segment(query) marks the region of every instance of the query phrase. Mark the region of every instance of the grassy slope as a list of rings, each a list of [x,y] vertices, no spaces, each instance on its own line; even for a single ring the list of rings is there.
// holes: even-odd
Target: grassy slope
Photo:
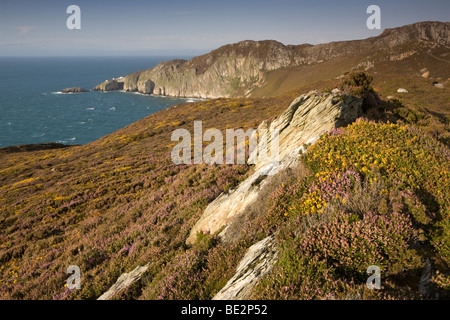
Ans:
[[[260,97],[277,95],[281,95],[291,90],[301,87],[305,87],[311,85],[316,85],[319,81],[327,82],[331,79],[336,78],[359,63],[362,57],[353,57],[349,58],[327,61],[318,64],[299,66],[299,67],[276,70],[268,73],[266,81],[260,88],[256,88],[252,94],[253,97]]]
[[[339,86],[341,80],[330,80],[344,74],[364,61],[375,61],[375,67],[365,71],[373,77],[373,86],[378,95],[385,100],[390,96],[398,99],[397,107],[393,110],[382,110],[386,112],[393,112],[395,117],[401,117],[405,121],[411,124],[416,124],[446,144],[450,143],[450,94],[449,90],[450,82],[450,69],[449,50],[444,48],[436,48],[429,52],[421,52],[399,61],[390,61],[389,57],[414,48],[406,47],[396,48],[396,52],[379,52],[371,58],[355,55],[350,58],[326,61],[322,63],[274,71],[268,74],[266,84],[255,90],[253,96],[257,97],[290,94],[297,92],[296,88],[301,87],[305,89],[323,88],[329,90]],[[422,78],[420,71],[424,68],[431,72],[428,78]],[[409,94],[400,94],[396,92],[400,87],[408,90]],[[434,82],[444,83],[444,90],[433,86]]]
[[[121,273],[130,271],[138,265],[152,263],[143,280],[117,298],[209,298],[223,286],[247,247],[276,228],[285,226],[277,219],[273,220],[269,214],[276,212],[285,215],[268,204],[267,214],[252,222],[248,222],[242,230],[245,235],[238,244],[220,245],[215,237],[205,236],[192,248],[185,247],[184,242],[190,230],[208,203],[218,195],[245,178],[251,168],[244,166],[174,166],[170,159],[171,142],[170,135],[174,129],[182,127],[192,131],[194,120],[204,120],[204,128],[255,128],[262,120],[275,117],[282,112],[296,96],[311,89],[332,89],[340,84],[337,80],[327,80],[325,76],[319,83],[306,83],[301,89],[283,88],[283,94],[274,98],[220,99],[176,106],[160,112],[87,145],[61,149],[26,152],[0,152],[0,298],[54,299],[95,299],[112,285]],[[368,110],[368,116],[394,120],[399,118],[408,123],[416,125],[429,132],[437,131],[435,136],[445,142],[448,136],[448,118],[444,115],[448,110],[448,89],[430,94],[430,81],[413,74],[387,77],[388,82],[381,82],[381,72],[375,75],[375,89],[385,98],[408,76],[408,84],[416,83],[417,87],[407,96],[398,101],[383,104]],[[70,264],[80,265],[83,277],[82,290],[71,292],[63,287],[67,278],[66,269]],[[448,163],[441,159],[436,165],[447,172]],[[434,250],[430,243],[436,238],[427,233],[427,246]],[[352,287],[341,294],[360,292]],[[414,105],[418,101],[423,101],[427,108]],[[352,277],[361,277],[359,269]],[[415,266],[421,266],[415,255]],[[277,189],[270,199],[277,198]],[[446,271],[445,263],[441,270]]]
[[[0,151],[0,282],[2,298],[50,299],[54,297],[63,298],[69,293],[63,287],[67,278],[66,269],[70,264],[80,265],[83,275],[82,290],[71,293],[68,298],[96,298],[112,284],[122,272],[128,272],[137,265],[153,262],[149,277],[162,278],[163,265],[177,262],[176,256],[186,254],[184,242],[190,229],[199,217],[208,202],[243,179],[250,168],[246,166],[174,166],[170,158],[170,151],[174,143],[170,139],[171,131],[182,126],[192,132],[194,120],[204,120],[204,128],[244,128],[257,126],[262,120],[273,117],[286,107],[288,98],[214,100],[171,107],[87,145],[60,149],[25,152]],[[148,292],[147,297],[157,298],[159,294]],[[225,263],[236,263],[237,255]],[[210,291],[195,297],[209,297]],[[223,271],[224,275],[233,271],[231,267]],[[155,289],[164,285],[156,280]]]

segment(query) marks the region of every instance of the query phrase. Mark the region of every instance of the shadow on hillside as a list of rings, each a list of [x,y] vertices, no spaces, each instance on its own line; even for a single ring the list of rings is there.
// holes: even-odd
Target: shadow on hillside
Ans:
[[[0,148],[0,155],[4,154],[8,154],[20,152],[26,152],[35,151],[50,150],[66,148],[74,147],[75,146],[80,146],[78,145],[66,145],[58,143],[43,143],[41,144],[29,144],[23,145],[11,146]]]
[[[383,100],[376,92],[369,92],[363,98],[363,106],[362,108],[364,116],[368,119],[380,122],[386,122],[388,121],[394,123],[398,121],[408,124],[416,124],[427,117],[425,114],[414,111],[407,107],[397,98],[387,100]]]
[[[431,116],[435,117],[442,123],[448,122],[444,115],[439,114],[435,114],[426,110],[428,113],[423,112],[411,109],[404,105],[398,98],[384,99],[378,95],[378,94],[372,86],[373,78],[374,77],[364,72],[357,71],[347,75],[342,81],[340,85],[342,91],[346,94],[354,95],[363,99],[362,110],[363,116],[369,120],[380,122],[385,122],[389,121],[394,123],[398,121],[408,124],[416,124],[420,121],[426,119]]]
[[[438,119],[441,123],[446,125],[449,124],[449,120],[447,116],[444,114],[440,113],[430,110],[427,108],[425,108],[426,111]]]
[[[371,121],[382,122],[400,123],[410,125],[415,125],[419,127],[425,132],[429,134],[434,138],[448,147],[450,144],[450,134],[448,130],[449,120],[448,116],[444,114],[432,111],[426,108],[420,110],[416,110],[408,107],[403,104],[400,99],[396,98],[387,100],[383,100],[376,92],[372,91],[362,93],[363,105],[362,109],[364,117]]]

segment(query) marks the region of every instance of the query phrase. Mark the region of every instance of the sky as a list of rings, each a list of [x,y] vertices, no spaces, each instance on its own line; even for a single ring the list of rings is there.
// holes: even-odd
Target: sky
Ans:
[[[378,0],[350,0],[346,1],[318,0],[314,1],[290,0],[161,0],[157,1],[149,0],[104,0],[0,0],[0,56],[106,56],[161,55],[196,55],[206,53],[225,44],[246,40],[276,40],[285,44],[324,43],[335,41],[361,39],[379,35],[385,29],[423,21],[450,21],[450,0],[429,0],[425,1],[405,0],[390,1]],[[365,24],[370,15],[365,12],[370,5],[378,5],[381,10],[381,30],[369,30]],[[81,11],[80,29],[69,30],[65,24],[70,15],[66,11],[69,5],[78,5]]]

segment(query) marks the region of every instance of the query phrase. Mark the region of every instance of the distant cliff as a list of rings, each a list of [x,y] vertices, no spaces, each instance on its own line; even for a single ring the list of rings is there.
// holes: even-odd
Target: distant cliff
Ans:
[[[363,40],[332,42],[327,44],[311,45],[307,44],[299,45],[285,45],[279,42],[270,40],[262,41],[245,41],[221,47],[207,54],[193,58],[189,61],[183,60],[175,60],[162,62],[153,68],[133,73],[121,78],[106,81],[94,87],[94,90],[102,91],[121,90],[149,94],[182,97],[214,98],[223,97],[237,97],[250,96],[255,89],[267,84],[267,76],[270,71],[296,68],[318,64],[333,60],[346,59],[344,66],[362,64],[370,65],[377,59],[393,60],[407,52],[409,56],[419,51],[441,46],[448,47],[450,41],[449,28],[450,22],[421,22],[414,24],[392,29],[386,29],[381,35]]]

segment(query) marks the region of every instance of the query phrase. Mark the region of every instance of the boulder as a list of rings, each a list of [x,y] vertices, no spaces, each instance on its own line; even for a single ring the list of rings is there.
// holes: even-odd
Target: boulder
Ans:
[[[89,92],[89,90],[83,88],[77,87],[69,87],[71,88],[66,88],[61,91],[63,93],[76,93]]]
[[[400,88],[396,91],[399,93],[408,93],[408,90],[407,90],[403,88]]]
[[[333,94],[338,94],[342,91],[340,89],[336,88],[331,91]]]

